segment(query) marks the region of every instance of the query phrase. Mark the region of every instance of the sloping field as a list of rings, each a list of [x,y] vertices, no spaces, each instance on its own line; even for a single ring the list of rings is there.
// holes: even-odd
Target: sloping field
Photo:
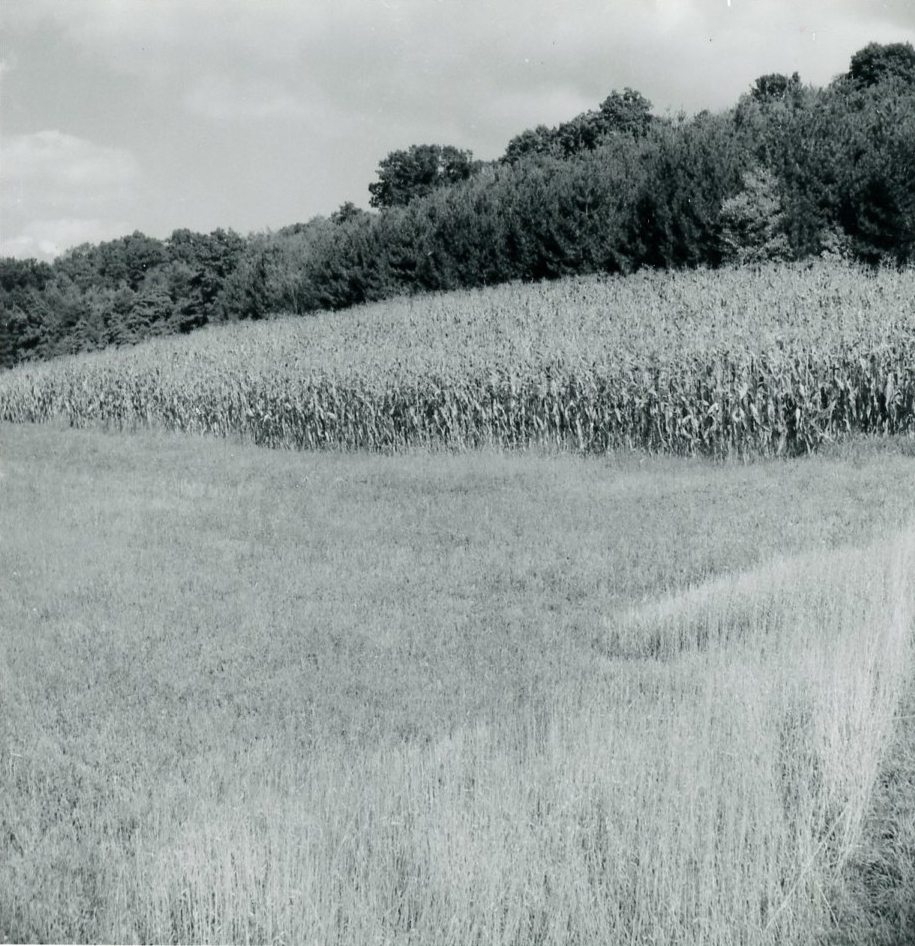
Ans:
[[[912,832],[893,820],[910,808],[872,801],[899,749],[904,693],[912,687],[915,482],[910,440],[870,440],[802,460],[746,464],[624,455],[587,459],[533,453],[296,454],[154,432],[125,436],[17,424],[3,428],[0,636],[0,933],[7,941],[381,944],[574,944],[803,946],[833,942],[899,944],[911,891]],[[848,870],[866,859],[883,871],[847,891]]]
[[[2,376],[0,415],[6,421],[41,421],[61,415],[77,426],[98,422],[129,427],[140,424],[244,438],[270,446],[396,449],[419,444],[454,446],[551,444],[594,453],[622,445],[667,452],[766,455],[805,452],[852,432],[895,433],[915,430],[915,270],[872,272],[838,263],[813,266],[638,275],[624,279],[581,279],[392,301],[332,315],[222,327],[186,337],[157,340],[135,348],[19,368]]]

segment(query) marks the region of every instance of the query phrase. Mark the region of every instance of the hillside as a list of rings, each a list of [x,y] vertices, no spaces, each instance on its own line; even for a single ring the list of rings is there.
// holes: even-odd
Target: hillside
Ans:
[[[852,432],[895,433],[915,430],[915,269],[879,270],[822,262],[815,264],[675,273],[645,273],[625,278],[583,278],[394,300],[306,320],[291,318],[223,327],[119,350],[18,367],[0,377],[0,418],[20,422],[65,417],[71,424],[146,425],[243,438],[269,446],[398,449],[413,445],[457,447],[550,445],[596,453],[621,445],[678,453],[764,455],[805,452]]]
[[[3,787],[0,797],[0,932],[7,941],[240,943],[575,944],[807,946],[835,942],[899,946],[912,918],[911,746],[892,742],[910,680],[913,532],[915,489],[909,440],[865,440],[803,460],[742,464],[623,454],[594,459],[487,451],[459,454],[288,453],[152,430],[124,434],[5,424],[2,434],[0,657]]]
[[[614,91],[599,105],[551,128],[527,129],[511,139],[500,158],[482,163],[454,146],[414,145],[393,152],[379,162],[370,213],[347,201],[335,212],[246,237],[220,228],[206,235],[179,228],[162,241],[138,232],[102,243],[75,246],[53,261],[0,260],[0,364],[4,367],[79,352],[122,346],[160,335],[185,334],[206,325],[271,317],[280,312],[302,315],[400,296],[592,274],[815,259],[829,254],[869,265],[906,265],[915,258],[915,50],[910,43],[870,44],[855,52],[848,69],[823,88],[803,84],[798,75],[761,75],[733,106],[715,114],[659,115],[636,90]]]

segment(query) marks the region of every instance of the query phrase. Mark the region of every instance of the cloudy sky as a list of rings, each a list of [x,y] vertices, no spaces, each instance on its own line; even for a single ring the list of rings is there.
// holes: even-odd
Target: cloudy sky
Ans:
[[[180,226],[206,232],[221,226],[244,232],[281,226],[331,212],[347,199],[365,207],[377,162],[393,149],[424,142],[460,145],[484,160],[499,155],[512,135],[540,123],[554,124],[598,104],[612,89],[637,88],[653,102],[657,113],[723,108],[733,103],[761,73],[798,71],[804,81],[822,85],[847,68],[851,54],[869,41],[915,43],[915,0],[297,0],[3,0],[0,4],[0,255],[49,257],[71,245],[112,238],[138,229],[161,238]]]

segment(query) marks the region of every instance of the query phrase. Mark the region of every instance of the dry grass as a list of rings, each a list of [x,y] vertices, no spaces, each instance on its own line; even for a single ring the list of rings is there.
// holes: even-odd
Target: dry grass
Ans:
[[[896,716],[894,739],[886,754],[872,794],[863,826],[863,840],[850,857],[842,873],[835,908],[838,915],[834,933],[828,941],[831,946],[907,946],[915,941],[915,680],[910,680],[908,690]]]
[[[559,692],[547,713],[461,728],[429,745],[390,746],[349,758],[334,746],[318,746],[307,758],[276,761],[255,751],[227,780],[209,772],[199,781],[192,809],[138,840],[136,868],[119,878],[121,905],[117,938],[221,942],[286,942],[807,944],[830,926],[829,900],[844,864],[861,839],[861,825],[909,667],[914,605],[906,579],[915,569],[915,535],[886,546],[822,559],[779,587],[767,571],[754,577],[760,596],[745,596],[743,640],[655,663],[604,662],[584,692]],[[708,619],[735,612],[725,589],[703,605]],[[821,613],[816,604],[829,591],[839,603]],[[853,592],[838,565],[856,568]]]
[[[285,454],[161,436],[120,437],[19,427],[4,430],[2,650],[2,869],[0,924],[6,940],[117,942],[807,944],[840,928],[869,930],[863,907],[845,917],[849,873],[872,840],[865,835],[911,666],[915,531],[897,531],[915,510],[911,461],[889,449],[841,459],[738,466],[628,457],[597,461],[502,455],[381,457]]]

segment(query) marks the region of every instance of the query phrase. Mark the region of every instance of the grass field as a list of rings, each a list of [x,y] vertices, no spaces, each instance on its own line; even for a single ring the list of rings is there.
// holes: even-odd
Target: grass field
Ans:
[[[0,742],[0,931],[5,940],[308,943],[542,943],[717,944],[902,943],[912,931],[914,829],[905,779],[913,779],[911,727],[915,474],[912,439],[853,441],[805,459],[743,464],[613,453],[593,459],[531,452],[292,453],[155,431],[123,434],[6,424],[2,427]]]
[[[0,419],[33,422],[63,416],[77,427],[100,422],[115,428],[156,425],[172,429],[241,437],[268,446],[399,450],[415,446],[476,447],[550,445],[595,454],[626,445],[679,454],[778,455],[805,453],[854,433],[902,434],[915,430],[915,268],[879,271],[824,261],[814,265],[641,274],[625,278],[586,278],[393,300],[339,313],[219,327],[185,337],[157,339],[136,347],[24,366],[0,376]]]

